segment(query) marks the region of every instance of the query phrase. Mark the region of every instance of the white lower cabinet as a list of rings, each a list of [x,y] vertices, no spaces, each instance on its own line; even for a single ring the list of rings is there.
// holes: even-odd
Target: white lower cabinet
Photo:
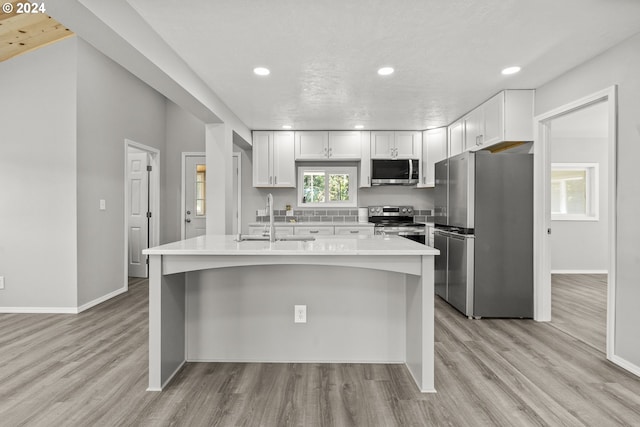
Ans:
[[[295,235],[334,235],[334,226],[327,226],[321,225],[323,226],[295,226],[295,232],[294,230]]]
[[[335,226],[335,235],[374,235],[374,226]]]
[[[263,235],[268,234],[269,230],[269,223],[264,225],[250,225],[248,234],[253,235]],[[294,233],[294,226],[275,226],[276,236],[280,236],[293,235]]]

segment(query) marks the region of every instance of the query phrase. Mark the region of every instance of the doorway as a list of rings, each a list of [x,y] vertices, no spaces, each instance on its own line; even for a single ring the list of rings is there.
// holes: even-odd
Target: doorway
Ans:
[[[551,325],[567,334],[588,344],[602,353],[606,353],[606,306],[608,262],[608,205],[608,101],[602,100],[555,118],[549,120],[549,134],[551,166],[551,220],[550,251],[552,295],[552,314]]]
[[[184,152],[182,155],[182,187],[181,204],[182,208],[181,235],[181,239],[187,239],[206,234],[206,219],[207,211],[206,188],[206,158],[205,153],[199,152]]]
[[[609,360],[613,355],[615,332],[615,276],[616,160],[616,87],[611,87],[539,116],[535,118],[536,132],[534,151],[534,319],[540,321],[552,321],[552,273],[578,273],[587,274],[607,272],[606,305],[606,355]],[[563,150],[558,143],[559,131],[568,123],[577,118],[584,123],[585,117],[597,111],[601,113],[605,129],[600,136],[604,155],[599,160],[586,161],[578,156],[586,155],[586,146],[564,147],[565,154],[574,157],[573,161],[554,161],[554,157]],[[593,238],[592,231],[584,231],[585,225],[601,225],[604,229],[603,253],[598,255],[599,259],[587,260],[585,249],[593,249],[585,239]],[[581,248],[568,248],[566,244],[571,244],[570,239],[583,243]],[[598,177],[600,172],[604,173],[605,186],[604,191]],[[561,258],[551,259],[554,250]],[[584,192],[581,199],[576,188]],[[556,276],[555,281],[568,278]],[[586,189],[590,182],[592,189]],[[570,304],[573,298],[567,298]]]
[[[159,150],[130,140],[125,140],[125,186],[124,190],[125,220],[124,244],[125,262],[125,287],[128,288],[129,277],[142,278],[148,277],[148,257],[142,254],[143,249],[159,245]]]

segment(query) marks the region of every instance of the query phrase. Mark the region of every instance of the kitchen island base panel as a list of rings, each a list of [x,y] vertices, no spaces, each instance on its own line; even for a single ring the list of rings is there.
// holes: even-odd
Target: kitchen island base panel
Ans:
[[[356,268],[292,265],[267,265],[216,269],[187,273],[186,304],[187,334],[186,359],[190,361],[282,362],[373,363],[396,363],[405,361],[406,333],[405,274]],[[294,305],[307,305],[307,323],[294,323]]]

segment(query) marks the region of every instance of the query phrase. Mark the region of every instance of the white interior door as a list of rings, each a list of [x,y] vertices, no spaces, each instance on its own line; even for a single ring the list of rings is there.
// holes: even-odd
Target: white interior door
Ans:
[[[185,196],[184,216],[185,220],[185,238],[191,238],[206,234],[206,211],[207,207],[206,198],[206,156],[186,156],[184,168]]]
[[[137,150],[130,150],[127,156],[129,200],[127,201],[128,211],[128,275],[131,277],[147,277],[147,270],[146,257],[141,252],[148,247],[148,238],[149,234],[147,212],[149,211],[148,207],[149,197],[149,184],[147,167],[149,163],[148,154]]]

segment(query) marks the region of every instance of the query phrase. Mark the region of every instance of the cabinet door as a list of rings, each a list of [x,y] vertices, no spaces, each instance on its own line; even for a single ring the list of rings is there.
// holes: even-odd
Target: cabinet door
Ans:
[[[463,118],[464,130],[464,139],[463,151],[472,149],[481,144],[481,139],[484,132],[484,116],[482,107],[478,107]]]
[[[378,131],[374,132],[371,132],[371,159],[380,158],[387,159],[393,157],[394,147],[394,131]]]
[[[274,132],[273,143],[273,187],[296,187],[296,182],[294,148],[294,132]]]
[[[362,188],[371,187],[371,152],[370,154],[371,146],[371,136],[370,132],[362,132],[361,145],[361,153],[360,170],[359,187]]]
[[[295,235],[334,235],[334,226],[295,226]]]
[[[484,116],[484,131],[481,138],[481,142],[483,146],[488,146],[505,140],[504,135],[505,126],[504,125],[504,119],[505,93],[501,92],[483,104]]]
[[[433,187],[435,184],[435,163],[436,163],[447,158],[447,128],[439,128],[425,131],[424,134],[422,164],[423,170],[421,180],[421,186]]]
[[[328,132],[318,131],[303,131],[295,133],[295,160],[326,160],[328,157]]]
[[[374,235],[374,226],[335,226],[335,235]]]
[[[272,185],[273,179],[271,172],[272,158],[271,148],[273,141],[273,132],[254,131],[252,136],[253,140],[253,187],[269,187]]]
[[[464,124],[462,120],[458,120],[458,121],[449,126],[448,130],[449,134],[449,138],[448,157],[454,156],[463,152],[464,146]]]
[[[328,134],[329,141],[328,148],[329,146],[328,154],[329,160],[360,160],[361,156],[361,132],[357,131],[333,131]]]
[[[407,159],[412,158],[417,159],[420,157],[421,145],[421,132],[405,131],[395,131],[395,158],[405,158]]]

